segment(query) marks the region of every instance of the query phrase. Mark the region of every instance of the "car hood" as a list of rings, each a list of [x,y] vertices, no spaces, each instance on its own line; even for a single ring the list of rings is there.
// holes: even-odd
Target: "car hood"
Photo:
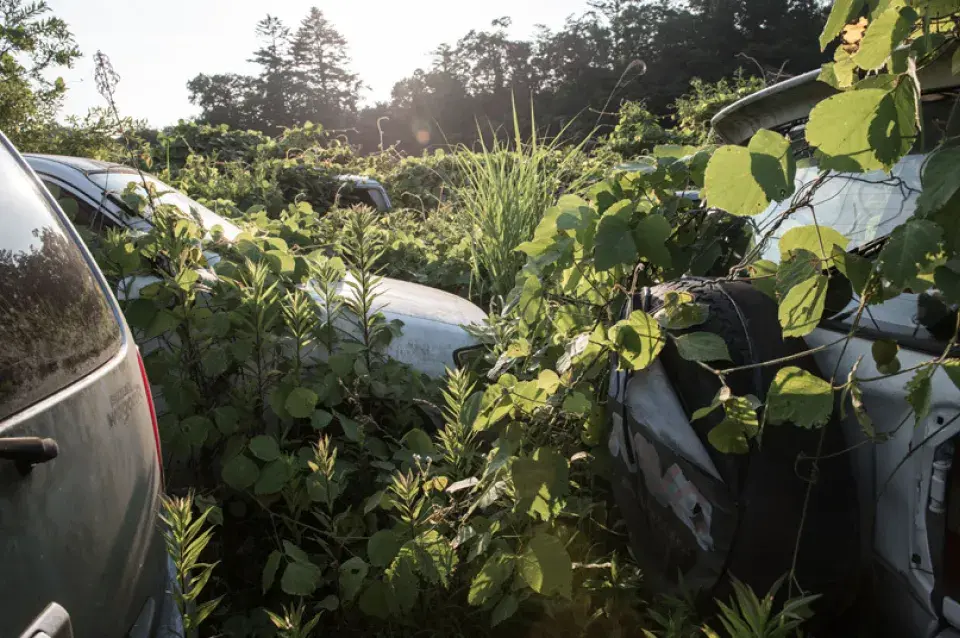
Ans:
[[[404,317],[415,318],[456,326],[482,323],[486,318],[486,313],[473,303],[459,296],[437,289],[418,284],[387,278],[383,278],[375,291],[378,295],[375,308],[402,320]],[[348,274],[341,286],[341,295],[348,296],[352,294],[353,287],[347,283],[354,280]]]

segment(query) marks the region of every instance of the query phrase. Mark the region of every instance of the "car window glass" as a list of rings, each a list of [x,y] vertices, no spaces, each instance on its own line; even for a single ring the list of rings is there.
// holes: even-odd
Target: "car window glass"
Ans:
[[[62,188],[58,185],[48,180],[42,180],[45,186],[74,225],[83,227],[99,235],[105,235],[107,230],[119,227],[110,217],[78,196]]]
[[[0,236],[0,420],[24,408],[77,380],[98,367],[118,350],[121,342],[120,327],[89,264],[38,185],[20,165],[6,147],[0,144],[0,205],[4,218],[4,229]]]
[[[103,172],[88,173],[88,177],[106,191],[120,197],[131,183],[136,193],[143,197],[147,196],[142,182],[145,181],[155,189],[161,203],[175,206],[186,215],[199,217],[201,225],[210,232],[215,226],[220,226],[228,237],[236,236],[240,231],[236,226],[213,211],[150,175],[146,174],[141,175],[128,172],[109,171]]]

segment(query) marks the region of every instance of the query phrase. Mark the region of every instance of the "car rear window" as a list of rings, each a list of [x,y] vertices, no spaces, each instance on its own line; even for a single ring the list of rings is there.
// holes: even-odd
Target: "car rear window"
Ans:
[[[21,167],[7,147],[0,141],[0,214],[4,223],[0,235],[0,420],[67,386],[97,368],[119,350],[121,339],[120,327],[90,266],[38,186]]]

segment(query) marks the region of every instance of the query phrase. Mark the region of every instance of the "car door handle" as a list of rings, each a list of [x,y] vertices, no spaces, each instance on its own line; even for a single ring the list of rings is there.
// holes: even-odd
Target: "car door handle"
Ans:
[[[47,462],[58,457],[59,449],[57,442],[51,438],[27,437],[0,438],[0,459],[14,461],[21,473],[27,474],[34,465]]]
[[[74,638],[70,617],[67,611],[60,605],[56,603],[50,603],[31,625],[21,634],[20,638]]]

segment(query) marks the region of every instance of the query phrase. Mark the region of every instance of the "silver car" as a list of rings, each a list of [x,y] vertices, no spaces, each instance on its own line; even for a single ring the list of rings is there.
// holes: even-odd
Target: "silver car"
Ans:
[[[4,136],[0,133],[0,209],[4,226],[0,236],[0,636],[29,638],[165,636],[178,630],[178,616],[171,596],[173,579],[160,533],[158,515],[162,487],[157,422],[143,365],[130,331],[101,273],[61,210]]]
[[[150,219],[133,213],[119,196],[130,183],[137,185],[144,180],[156,187],[161,202],[178,207],[186,214],[196,213],[205,228],[221,227],[225,240],[233,240],[242,231],[236,225],[148,174],[142,174],[127,166],[90,159],[49,155],[25,154],[25,158],[46,186],[61,200],[70,200],[76,223],[98,233],[111,228],[123,228],[135,231],[148,231],[151,227]],[[427,375],[438,377],[457,364],[453,356],[457,351],[477,346],[477,339],[469,334],[462,326],[483,323],[487,314],[467,300],[441,290],[384,277],[378,288],[378,308],[388,320],[397,319],[403,323],[402,334],[391,342],[386,351],[389,356]],[[132,298],[145,286],[158,279],[140,275],[117,295]],[[344,296],[355,294],[345,280],[338,291]],[[220,256],[208,251],[205,255],[210,266],[218,261]]]
[[[863,403],[872,420],[877,439],[869,440],[851,410],[829,424],[820,477],[808,510],[803,502],[805,464],[792,465],[802,449],[810,459],[809,435],[792,426],[765,430],[762,453],[751,448],[749,467],[734,467],[737,455],[721,454],[707,442],[703,420],[692,420],[692,411],[710,403],[714,391],[696,393],[691,381],[671,373],[669,357],[629,379],[614,372],[611,399],[622,410],[614,413],[610,450],[621,461],[626,510],[636,515],[638,553],[647,552],[658,567],[645,571],[645,578],[675,583],[677,573],[715,593],[729,573],[747,581],[752,571],[761,575],[751,584],[761,589],[789,568],[802,510],[815,541],[804,539],[796,569],[805,569],[836,610],[857,598],[865,613],[855,614],[877,636],[960,638],[960,464],[953,461],[960,438],[960,393],[941,367],[933,377],[929,415],[915,425],[905,386],[912,374],[888,377],[878,370],[870,351],[880,338],[898,342],[901,368],[905,370],[943,354],[955,326],[956,313],[931,290],[918,294],[902,294],[882,304],[870,306],[853,339],[844,348],[837,343],[850,331],[858,303],[848,295],[827,312],[818,329],[791,348],[820,348],[806,365],[844,381],[856,365],[858,379],[876,378],[862,384]],[[886,175],[880,172],[853,175],[833,174],[816,193],[811,207],[801,208],[776,228],[761,257],[779,263],[779,238],[792,227],[817,223],[837,230],[852,241],[848,249],[870,258],[875,255],[893,229],[914,215],[925,156],[943,135],[957,135],[951,114],[960,95],[960,78],[951,74],[948,55],[920,73],[925,138]],[[820,175],[815,156],[803,141],[810,109],[837,91],[819,81],[815,70],[750,96],[719,112],[712,124],[725,143],[745,145],[761,127],[789,136],[798,160],[797,185],[809,184]],[[671,284],[730,298],[731,308],[746,315],[728,322],[738,330],[747,325],[746,344],[776,341],[784,353],[774,304],[744,284],[686,280]],[[791,203],[775,204],[754,219],[762,231],[773,228]],[[796,438],[774,459],[767,437],[773,433]],[[769,387],[769,378],[756,386]]]

